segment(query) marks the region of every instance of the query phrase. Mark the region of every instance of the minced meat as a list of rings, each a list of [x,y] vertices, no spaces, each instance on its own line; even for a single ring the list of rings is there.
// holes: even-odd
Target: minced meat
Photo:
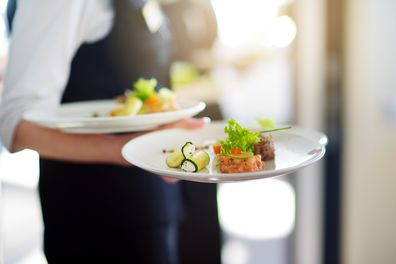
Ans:
[[[272,160],[275,158],[275,154],[274,143],[271,135],[269,136],[267,136],[261,135],[261,140],[257,143],[254,146],[254,151],[253,151],[255,155],[261,155],[261,159],[264,161]]]

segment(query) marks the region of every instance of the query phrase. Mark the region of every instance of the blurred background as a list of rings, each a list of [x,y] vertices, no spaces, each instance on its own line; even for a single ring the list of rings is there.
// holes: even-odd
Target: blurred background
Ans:
[[[396,2],[390,0],[168,0],[161,2],[175,30],[175,43],[178,47],[177,60],[171,70],[172,83],[179,96],[204,100],[208,107],[202,115],[218,120],[234,118],[246,125],[255,125],[258,117],[275,119],[277,123],[289,123],[325,132],[329,139],[326,156],[322,161],[295,174],[264,180],[222,185],[190,184],[191,191],[198,199],[192,210],[193,219],[188,220],[182,233],[181,255],[182,263],[215,263],[240,264],[270,263],[275,264],[396,264],[396,253],[393,247],[396,241],[396,112],[396,33],[394,13]],[[37,153],[27,150],[11,155],[0,145],[1,210],[0,248],[0,263],[25,264],[46,264],[41,248],[42,222],[37,192],[39,167]],[[9,39],[5,20],[7,0],[0,0],[0,11],[3,18],[0,22],[0,91],[6,63]],[[219,230],[221,237],[219,245],[209,239]],[[191,233],[194,228],[198,233]]]

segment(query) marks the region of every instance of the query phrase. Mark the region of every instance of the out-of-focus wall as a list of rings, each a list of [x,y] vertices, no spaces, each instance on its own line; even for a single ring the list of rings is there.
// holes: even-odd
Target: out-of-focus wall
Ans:
[[[315,130],[323,131],[324,127],[325,113],[325,69],[326,47],[325,37],[326,35],[325,27],[326,0],[298,0],[294,2],[294,14],[296,21],[298,30],[295,46],[295,83],[296,87],[295,94],[295,120],[298,125]],[[297,199],[295,236],[294,249],[294,263],[299,264],[314,264],[321,263],[322,255],[322,240],[323,236],[322,227],[322,207],[323,161],[298,172],[295,178],[296,184],[296,195]]]
[[[392,0],[348,0],[346,4],[345,23],[346,28],[344,37],[345,53],[345,82],[344,107],[345,111],[344,122],[345,131],[344,140],[344,178],[343,247],[343,263],[348,264],[386,264],[396,263],[396,153],[396,35],[395,18],[396,2]]]

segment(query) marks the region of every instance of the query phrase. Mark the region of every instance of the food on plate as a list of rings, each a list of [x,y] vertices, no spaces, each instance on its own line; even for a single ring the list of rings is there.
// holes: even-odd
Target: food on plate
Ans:
[[[111,109],[110,116],[122,116],[135,115],[139,112],[143,105],[143,102],[138,98],[131,96],[127,96],[124,103],[120,106],[112,110]]]
[[[219,164],[219,168],[222,173],[232,173],[251,172],[260,170],[264,169],[264,163],[261,159],[261,155],[253,155],[255,156],[245,158],[228,156],[226,155],[219,155],[218,158]]]
[[[275,157],[275,151],[273,139],[271,135],[267,136],[263,135],[261,135],[260,141],[254,144],[253,154],[254,153],[256,155],[260,155],[262,161],[266,161],[273,160]]]
[[[160,88],[157,93],[155,89],[157,86],[157,81],[155,78],[149,79],[145,79],[141,78],[134,83],[132,91],[128,90],[123,96],[119,96],[116,100],[120,105],[110,111],[109,116],[125,116],[143,114],[164,112],[177,110],[178,106],[175,99],[175,94],[169,89],[164,87]]]
[[[191,142],[187,142],[182,146],[181,150],[184,157],[187,158],[192,156],[196,149],[196,146]]]
[[[263,161],[267,161],[276,159],[275,158],[275,151],[273,139],[271,135],[265,136],[264,133],[272,132],[291,128],[291,126],[278,128],[274,120],[272,119],[258,117],[257,120],[258,123],[261,128],[267,130],[261,131],[261,136],[260,141],[255,144],[254,143],[254,148],[253,152],[257,155],[261,155],[262,162]]]
[[[230,119],[224,129],[228,137],[214,144],[197,147],[191,142],[186,142],[180,149],[162,150],[163,153],[170,153],[166,158],[166,163],[169,168],[179,168],[187,172],[196,172],[201,170],[209,164],[210,160],[209,154],[204,150],[210,146],[217,158],[217,166],[221,173],[238,173],[259,171],[265,169],[265,161],[273,160],[275,157],[275,149],[273,139],[271,135],[262,135],[265,133],[292,128],[290,126],[286,127],[269,129],[255,132],[247,128],[242,127],[237,121]]]
[[[243,128],[237,121],[230,119],[227,125],[224,129],[224,131],[228,136],[227,138],[214,145],[213,148],[214,153],[217,154],[219,168],[222,173],[232,173],[251,172],[264,169],[264,163],[261,159],[261,156],[253,154],[254,144],[260,141],[260,132],[253,132],[246,128]]]
[[[210,161],[210,157],[208,153],[201,149],[197,149],[195,145],[190,142],[186,142],[180,150],[176,150],[171,152],[166,158],[166,163],[168,167],[173,168],[179,168],[187,172],[197,172],[203,169],[208,165]]]
[[[198,150],[193,153],[190,157],[184,159],[181,164],[181,169],[188,172],[197,172],[201,170],[207,166],[208,165],[210,161],[210,157],[208,153],[207,152],[202,150]]]
[[[265,161],[273,160],[275,157],[275,151],[273,139],[271,135],[265,136],[264,133],[287,129],[292,127],[274,128],[273,121],[268,122],[263,119],[263,123],[270,125],[273,129],[256,132],[251,131],[250,129],[244,128],[235,120],[231,119],[228,123],[224,130],[228,137],[218,143],[213,145],[213,152],[217,155],[219,168],[222,173],[230,173],[251,172],[265,169]]]
[[[166,158],[166,163],[168,167],[172,168],[176,168],[180,167],[182,162],[184,159],[184,157],[181,151],[180,150],[172,152],[170,155],[169,154]]]

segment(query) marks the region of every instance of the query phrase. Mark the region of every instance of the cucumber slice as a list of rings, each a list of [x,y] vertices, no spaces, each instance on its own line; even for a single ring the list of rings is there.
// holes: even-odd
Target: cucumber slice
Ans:
[[[176,168],[180,166],[184,158],[184,157],[181,151],[176,151],[167,156],[166,161],[167,166],[171,168]]]
[[[187,159],[191,157],[195,151],[196,149],[195,145],[191,142],[186,142],[183,146],[181,150],[183,154],[183,156]]]
[[[188,159],[184,159],[182,162],[181,167],[184,171],[191,172],[196,172],[201,170],[206,167],[209,163],[210,162],[210,158],[209,154],[205,151],[200,150],[202,151],[198,151],[194,152],[192,156]]]

